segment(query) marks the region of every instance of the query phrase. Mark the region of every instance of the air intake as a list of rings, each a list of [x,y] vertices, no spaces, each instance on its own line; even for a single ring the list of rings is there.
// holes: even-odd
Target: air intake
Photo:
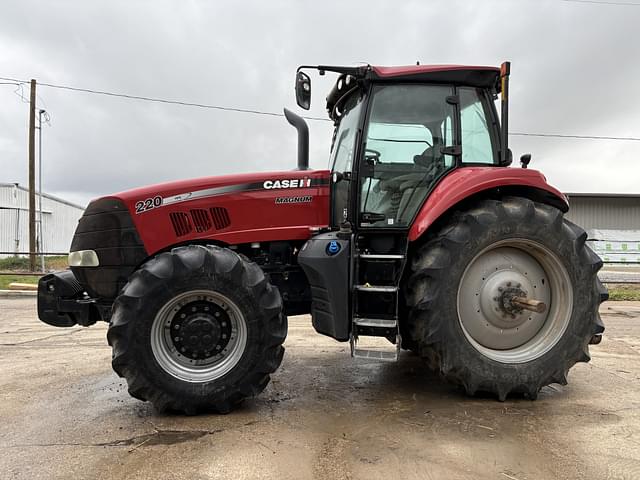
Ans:
[[[194,226],[195,226],[196,232],[200,233],[205,232],[211,229],[212,225],[211,219],[207,210],[203,209],[191,209],[190,212]]]
[[[222,207],[214,207],[210,209],[210,210],[214,225],[217,231],[228,227],[231,223],[229,215],[227,209]]]
[[[191,232],[193,228],[187,214],[182,212],[174,212],[169,215],[175,232],[177,237],[183,236]]]

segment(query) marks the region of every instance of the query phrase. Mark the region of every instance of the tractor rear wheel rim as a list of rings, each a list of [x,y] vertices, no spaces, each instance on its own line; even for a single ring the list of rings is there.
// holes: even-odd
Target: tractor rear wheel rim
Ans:
[[[170,300],[158,311],[151,328],[151,346],[155,359],[164,371],[176,378],[193,383],[203,383],[218,379],[226,374],[237,365],[243,355],[247,341],[247,324],[244,316],[235,303],[221,293],[208,290],[193,290],[178,295]]]
[[[467,339],[475,349],[490,359],[503,363],[524,363],[541,357],[557,344],[564,334],[570,322],[573,306],[573,288],[566,268],[558,256],[540,243],[527,239],[515,238],[494,243],[475,256],[464,271],[460,281],[457,297],[457,306],[459,323]],[[509,300],[516,297],[523,297],[544,302],[546,308],[541,314],[519,308]]]

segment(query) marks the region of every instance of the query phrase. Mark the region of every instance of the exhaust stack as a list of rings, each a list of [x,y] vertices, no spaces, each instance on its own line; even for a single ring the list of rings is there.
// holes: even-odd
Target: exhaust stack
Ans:
[[[298,147],[297,170],[309,170],[309,136],[308,125],[302,117],[285,108],[284,113],[285,117],[290,124],[295,127],[298,133]]]

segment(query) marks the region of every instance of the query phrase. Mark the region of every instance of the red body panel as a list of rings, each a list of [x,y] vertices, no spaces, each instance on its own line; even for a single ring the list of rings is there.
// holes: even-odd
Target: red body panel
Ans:
[[[532,187],[547,191],[567,203],[566,198],[562,193],[547,183],[545,178],[539,171],[519,168],[474,167],[458,168],[448,175],[438,184],[420,210],[409,232],[408,240],[413,241],[417,239],[445,212],[459,202],[472,195],[482,191],[502,186],[519,186]]]
[[[305,240],[311,237],[315,229],[328,227],[330,207],[329,193],[330,171],[289,171],[222,176],[172,182],[144,187],[111,195],[124,201],[149,255],[176,244],[192,241],[212,240],[232,245],[246,243],[285,240]],[[453,206],[471,195],[500,186],[515,186],[532,187],[546,191],[566,202],[564,195],[547,183],[545,177],[536,170],[513,168],[479,167],[467,167],[454,170],[438,184],[422,207],[409,231],[408,240],[415,241],[443,214]],[[208,211],[213,207],[223,207],[228,211],[230,226],[218,230],[213,227],[201,233],[195,227],[187,234],[178,236],[170,219],[170,213],[181,212],[190,217],[191,209],[203,209]],[[135,205],[157,197],[164,199],[161,205],[138,213]],[[311,197],[310,201],[277,204],[276,198]],[[296,180],[301,186],[283,187],[282,180]]]
[[[148,254],[152,254],[175,244],[197,240],[213,240],[229,244],[284,240],[307,240],[312,234],[311,228],[328,226],[329,206],[329,171],[294,171],[259,173],[211,177],[153,185],[111,195],[124,201],[128,208]],[[174,212],[184,212],[191,220],[190,209],[203,209],[208,211],[213,207],[224,207],[227,211],[231,223],[228,227],[217,230],[213,226],[205,231],[198,232],[196,228],[181,237],[177,235],[169,215]],[[135,205],[157,197],[163,198],[162,204],[138,213]],[[276,203],[277,198],[311,196],[311,201],[292,203]],[[295,180],[303,186],[282,187],[282,180]]]

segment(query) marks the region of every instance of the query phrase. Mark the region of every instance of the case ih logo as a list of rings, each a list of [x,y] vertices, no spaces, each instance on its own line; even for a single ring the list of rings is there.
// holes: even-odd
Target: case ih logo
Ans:
[[[290,179],[266,180],[263,184],[263,188],[268,189],[279,189],[298,188],[311,187],[311,178],[305,177],[301,179]]]

